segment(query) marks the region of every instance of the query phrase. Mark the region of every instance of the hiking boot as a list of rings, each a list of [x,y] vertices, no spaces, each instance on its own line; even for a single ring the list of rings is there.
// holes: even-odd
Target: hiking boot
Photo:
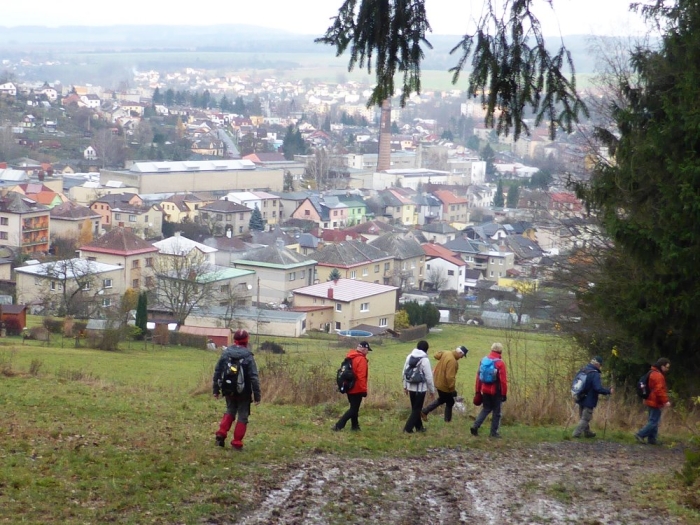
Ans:
[[[418,433],[419,432],[424,433],[428,430],[424,427],[416,429]]]
[[[425,422],[427,422],[428,418],[428,414],[421,411],[421,420]]]
[[[489,435],[492,438],[499,439],[503,437],[498,433],[493,433]]]
[[[574,434],[573,433],[572,438],[577,439],[579,439],[583,436],[580,434]]]
[[[641,436],[637,434],[634,434],[634,437],[637,442],[641,444],[646,444],[645,440],[646,439]]]
[[[655,441],[648,441],[648,444],[656,446],[660,446],[663,445],[663,442],[658,440],[653,440]]]
[[[354,432],[358,432],[361,431],[361,428],[358,426],[354,427],[350,427],[352,428],[350,430]]]
[[[225,447],[225,439],[227,439],[223,436],[216,436],[216,445],[220,447]]]
[[[594,432],[585,432],[584,435],[585,438],[592,438],[596,437],[596,433]]]
[[[470,427],[470,432],[472,436],[478,436],[478,429],[474,427]]]
[[[338,425],[333,425],[331,428],[332,431],[337,432],[341,431],[342,429],[337,426]]]

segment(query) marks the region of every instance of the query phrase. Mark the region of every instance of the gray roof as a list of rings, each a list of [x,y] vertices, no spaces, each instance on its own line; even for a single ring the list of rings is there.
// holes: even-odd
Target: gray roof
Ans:
[[[372,261],[387,259],[392,257],[390,254],[374,246],[370,245],[358,240],[351,240],[325,246],[321,251],[314,253],[314,258],[320,263],[327,265],[347,266],[351,266]]]
[[[456,233],[458,231],[449,224],[444,222],[433,222],[435,223],[426,224],[421,227],[422,232],[443,234]]]
[[[413,238],[406,238],[394,233],[387,233],[369,242],[369,244],[386,252],[395,255],[399,260],[417,257],[422,257],[426,254],[420,244]]]
[[[0,212],[5,212],[21,214],[42,211],[46,211],[50,210],[47,206],[40,204],[26,196],[16,192],[7,192],[4,198],[0,198]]]
[[[310,257],[282,247],[273,244],[268,246],[251,250],[241,255],[240,259],[235,259],[234,264],[243,264],[252,263],[252,265],[259,263],[265,265],[272,265],[284,267],[289,267],[307,264],[312,264],[316,261]]]

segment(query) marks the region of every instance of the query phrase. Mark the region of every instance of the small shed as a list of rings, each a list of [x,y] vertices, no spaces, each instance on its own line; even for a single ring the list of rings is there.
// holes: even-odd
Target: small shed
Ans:
[[[21,332],[26,326],[27,322],[27,306],[23,305],[3,304],[0,308],[0,320],[4,325],[6,327],[12,327],[12,332],[17,331],[17,333]]]
[[[190,326],[184,325],[179,328],[178,332],[186,334],[202,336],[206,337],[214,342],[217,348],[224,346],[227,347],[233,344],[233,331],[229,328],[202,327],[198,326]]]

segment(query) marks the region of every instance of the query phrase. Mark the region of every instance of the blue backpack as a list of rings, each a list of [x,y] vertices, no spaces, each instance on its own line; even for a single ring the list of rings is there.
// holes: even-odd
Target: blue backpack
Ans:
[[[488,357],[484,357],[480,362],[479,373],[479,379],[481,383],[488,384],[494,384],[497,380],[498,374],[498,370],[496,367],[496,362],[501,360],[497,358],[492,359]]]

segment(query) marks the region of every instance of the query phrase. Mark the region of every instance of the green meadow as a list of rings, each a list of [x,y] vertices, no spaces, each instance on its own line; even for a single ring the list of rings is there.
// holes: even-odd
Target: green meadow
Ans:
[[[211,375],[219,353],[189,348],[127,345],[115,353],[75,347],[62,340],[47,345],[5,337],[0,348],[0,523],[106,523],[118,514],[120,523],[202,523],[221,514],[223,508],[245,512],[253,498],[247,490],[221,490],[228,487],[271,484],[280,465],[289,465],[318,453],[347,457],[378,457],[422,454],[439,443],[460,443],[476,449],[488,447],[486,440],[470,440],[468,428],[478,410],[470,404],[478,361],[496,340],[505,344],[504,358],[510,370],[511,388],[505,408],[503,434],[512,446],[568,439],[573,421],[568,389],[571,376],[583,357],[558,336],[445,325],[429,335],[430,351],[450,350],[462,344],[470,349],[468,357],[460,361],[457,390],[467,398],[464,412],[458,412],[452,424],[445,424],[438,414],[430,416],[428,439],[410,439],[400,434],[410,406],[401,389],[401,371],[405,357],[414,344],[374,340],[370,360],[370,393],[361,410],[362,433],[331,433],[330,427],[347,406],[345,398],[335,392],[334,373],[348,348],[332,339],[253,338],[253,348],[267,339],[284,345],[285,355],[256,352],[263,390],[263,402],[253,408],[243,454],[235,455],[214,445],[214,434],[225,405],[211,396]],[[630,428],[640,422],[643,413],[622,401],[597,411],[594,423],[599,430],[605,425],[608,440],[632,443]],[[669,421],[662,431],[677,443],[689,440],[689,432],[678,422]],[[661,496],[671,485],[658,485]]]

